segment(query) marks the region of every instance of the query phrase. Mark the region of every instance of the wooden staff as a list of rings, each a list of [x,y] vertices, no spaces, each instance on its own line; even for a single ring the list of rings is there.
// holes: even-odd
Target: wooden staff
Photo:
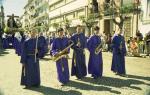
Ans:
[[[37,34],[36,41],[35,54],[35,64],[36,62],[37,54],[38,50],[37,52],[38,44],[38,38],[39,34]]]

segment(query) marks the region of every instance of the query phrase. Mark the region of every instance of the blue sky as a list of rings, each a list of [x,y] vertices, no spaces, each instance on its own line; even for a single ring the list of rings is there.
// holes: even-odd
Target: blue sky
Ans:
[[[4,10],[5,14],[5,16],[10,15],[13,13],[18,16],[21,16],[24,12],[24,7],[27,3],[28,0],[3,0]],[[2,0],[0,0],[1,2]]]

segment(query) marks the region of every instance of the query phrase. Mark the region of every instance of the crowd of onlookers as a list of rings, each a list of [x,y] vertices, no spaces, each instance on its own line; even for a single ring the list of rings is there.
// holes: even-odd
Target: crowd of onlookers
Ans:
[[[112,38],[115,33],[115,32],[114,30],[112,34],[105,34],[105,33],[101,35],[101,38],[103,42],[103,51],[112,52]]]
[[[135,37],[131,37],[126,41],[127,53],[128,51],[127,55],[130,56],[134,56],[138,57],[143,56],[150,56],[150,32],[148,32],[145,36],[144,38],[141,32],[140,34],[139,30],[138,32],[137,32]],[[103,37],[102,38],[104,43],[103,47],[103,51],[107,51],[110,52],[112,51],[111,44],[112,38],[114,34],[115,36],[115,32],[114,30],[112,35],[110,34],[103,34]]]
[[[150,32],[147,33],[145,37],[144,38],[141,32],[140,34],[139,30],[136,34],[136,37],[130,37],[130,38],[127,42],[128,51],[131,55],[136,56],[141,56],[141,54],[147,54],[145,55],[150,56]]]

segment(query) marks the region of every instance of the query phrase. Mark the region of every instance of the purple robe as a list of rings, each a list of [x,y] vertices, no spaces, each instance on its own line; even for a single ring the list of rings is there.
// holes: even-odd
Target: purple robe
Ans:
[[[21,40],[19,40],[15,37],[14,36],[14,40],[13,44],[15,51],[16,55],[17,53],[19,57],[21,54],[22,49],[20,48],[22,48],[22,44]]]
[[[36,39],[34,38],[30,38],[32,39],[26,40],[23,44],[23,48],[21,56],[21,60],[20,62],[25,65],[22,67],[21,85],[30,86],[39,86],[40,84],[40,73],[39,62],[38,55],[35,62],[35,55],[36,43]]]
[[[7,34],[7,38],[9,45],[10,48],[10,45],[13,45],[13,37],[14,39],[13,35],[9,34],[8,36]]]
[[[49,40],[50,47],[51,46],[52,46],[53,41],[54,43],[55,37],[51,37]],[[52,50],[50,48],[50,54],[52,57]]]
[[[17,38],[14,37],[13,43],[13,47],[15,50],[16,55],[17,53],[17,49],[16,51],[17,45]]]
[[[112,43],[113,53],[112,64],[111,69],[112,71],[117,73],[120,74],[126,74],[125,65],[125,60],[126,50],[124,37],[120,35],[115,35],[113,38]],[[120,48],[121,45],[122,48]]]
[[[9,48],[9,43],[7,39],[8,38],[2,38],[2,47],[5,49]]]
[[[46,40],[44,36],[40,36],[38,39],[39,49],[39,56],[38,54],[39,58],[43,58],[45,56],[46,52]]]
[[[88,49],[90,52],[89,62],[88,65],[88,73],[93,75],[92,76],[92,77],[97,78],[102,76],[103,68],[103,67],[102,52],[98,53],[100,54],[95,54],[95,50],[97,47],[97,46],[101,44],[101,40],[99,36],[95,35],[93,35],[92,37],[91,35],[91,39],[90,37],[87,44]]]
[[[74,45],[72,47],[73,51],[74,49],[73,53],[72,64],[71,75],[74,76],[74,75],[79,79],[81,79],[87,75],[87,71],[85,58],[85,54],[84,50],[86,47],[87,42],[86,39],[85,35],[82,33],[78,34],[74,34],[71,38],[71,39],[74,43]],[[77,46],[78,40],[80,42],[81,46],[79,47]]]
[[[62,58],[57,61],[56,62],[57,71],[59,83],[60,82],[64,84],[68,82],[69,82],[69,73],[68,62],[67,58],[64,57]],[[57,38],[53,41],[52,48],[52,55],[54,55],[58,53],[60,51],[64,49],[68,46],[68,39],[65,37],[61,38]]]
[[[47,37],[46,40],[46,42],[45,51],[46,49],[45,53],[48,53],[48,49],[50,38],[51,37]]]

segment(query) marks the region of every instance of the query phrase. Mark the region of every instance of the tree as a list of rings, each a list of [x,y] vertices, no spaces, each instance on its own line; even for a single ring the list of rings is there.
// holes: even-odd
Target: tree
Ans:
[[[89,32],[87,33],[91,34],[91,29],[95,23],[96,18],[100,16],[97,14],[90,14],[87,18],[84,16],[80,16],[79,18],[82,22],[83,23],[84,23],[86,27],[87,27]]]
[[[122,30],[124,22],[127,18],[129,14],[134,12],[135,9],[134,8],[133,4],[126,5],[120,6],[122,7],[117,7],[115,3],[115,2],[112,1],[110,5],[109,3],[109,7],[105,13],[109,13],[107,12],[111,13],[108,15],[112,15],[113,22],[117,25],[118,25],[119,29]],[[115,17],[118,17],[119,19],[119,21],[116,20]]]
[[[65,31],[66,34],[70,34],[69,31],[70,26],[71,22],[66,18],[63,20],[63,24]]]
[[[68,30],[70,27],[70,22],[66,17],[63,22],[64,22],[65,28]]]
[[[129,16],[127,15],[131,13],[135,10],[134,9],[133,5],[125,5],[121,7],[120,7],[119,11],[118,16],[120,20],[119,22],[115,19],[113,17],[113,21],[117,26],[118,24],[119,29],[122,30],[124,22],[127,18]],[[116,13],[117,13],[117,12],[116,11]]]
[[[56,29],[56,32],[59,26],[59,24],[57,23],[53,23],[52,26],[53,27]]]

